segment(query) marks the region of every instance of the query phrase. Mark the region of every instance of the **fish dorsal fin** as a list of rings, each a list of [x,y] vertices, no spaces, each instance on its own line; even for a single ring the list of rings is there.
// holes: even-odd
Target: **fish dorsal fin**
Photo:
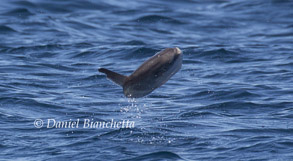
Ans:
[[[124,83],[127,77],[127,76],[122,75],[117,73],[104,68],[100,68],[99,71],[99,72],[104,73],[107,75],[107,79],[108,78],[114,82],[115,83],[121,86],[123,86]]]

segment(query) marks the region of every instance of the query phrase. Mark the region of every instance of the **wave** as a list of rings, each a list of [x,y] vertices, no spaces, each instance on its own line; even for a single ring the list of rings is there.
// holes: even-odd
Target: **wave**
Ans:
[[[156,23],[160,22],[163,23],[178,24],[184,24],[184,23],[180,21],[175,19],[176,18],[167,17],[169,16],[153,15],[148,15],[146,16],[142,16],[134,20],[135,22],[142,23]]]
[[[157,151],[159,152],[154,152],[147,154],[138,156],[138,157],[131,158],[124,160],[119,160],[122,161],[130,160],[145,161],[153,161],[170,160],[175,160],[173,161],[180,160],[185,160],[181,158],[178,154],[168,151]]]
[[[20,105],[23,106],[31,108],[36,107],[35,109],[36,111],[36,108],[56,109],[62,109],[66,108],[60,105],[50,103],[42,102],[36,100],[31,98],[23,98],[21,97],[19,98],[15,96],[10,96],[12,97],[1,97],[0,99],[1,103],[6,104]]]
[[[5,25],[0,25],[0,34],[5,34],[16,33],[17,31],[12,28]]]
[[[136,45],[134,46],[139,45],[145,45],[147,44],[142,41],[138,40],[132,40],[130,41],[125,42],[122,44],[129,45]]]
[[[18,9],[14,9],[3,14],[3,15],[8,16],[12,16],[22,18],[29,18],[27,17],[35,15],[28,9],[26,8],[16,8]]]
[[[217,114],[212,112],[205,111],[191,110],[193,111],[185,112],[181,113],[179,116],[179,117],[184,119],[188,118],[201,117],[216,116],[217,116]]]
[[[132,59],[136,59],[147,58],[152,56],[156,54],[159,50],[157,50],[152,48],[142,47],[138,47],[140,48],[136,48],[132,49],[125,54],[121,55],[120,57],[127,60]]]
[[[27,46],[23,46],[7,48],[5,51],[11,53],[20,53],[22,54],[27,53],[33,51],[50,51],[64,49],[66,47],[68,47],[68,45],[52,44],[45,44],[47,45],[43,45]]]
[[[218,59],[218,60],[220,59],[221,60],[233,58],[237,57],[239,54],[239,53],[232,51],[222,48],[220,49],[218,49],[206,51],[201,52],[198,54],[196,55],[199,57],[208,58],[216,60]]]

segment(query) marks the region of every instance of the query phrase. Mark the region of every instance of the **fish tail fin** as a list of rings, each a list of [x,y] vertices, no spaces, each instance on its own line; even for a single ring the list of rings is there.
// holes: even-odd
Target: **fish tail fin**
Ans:
[[[122,75],[117,73],[104,68],[100,68],[98,71],[102,73],[105,73],[107,77],[108,78],[114,82],[115,83],[121,86],[123,86],[124,83],[127,77],[127,76]]]

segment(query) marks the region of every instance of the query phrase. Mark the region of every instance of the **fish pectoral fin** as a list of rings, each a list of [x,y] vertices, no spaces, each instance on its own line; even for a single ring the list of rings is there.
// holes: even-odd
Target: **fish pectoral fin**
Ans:
[[[114,82],[115,83],[121,86],[123,86],[124,83],[127,77],[127,76],[122,75],[117,73],[104,68],[100,68],[98,71],[102,73],[105,73],[107,77],[108,78]]]

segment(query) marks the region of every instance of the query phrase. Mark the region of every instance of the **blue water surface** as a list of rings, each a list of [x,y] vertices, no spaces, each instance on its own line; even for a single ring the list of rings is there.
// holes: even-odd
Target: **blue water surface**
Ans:
[[[0,160],[179,160],[293,160],[293,0],[236,0],[230,1],[220,0],[216,1],[190,0],[142,0],[136,1],[102,0],[98,1],[90,0],[1,0],[0,8]],[[168,47],[179,47],[184,53],[182,69],[164,85],[146,97],[137,99],[128,99],[123,95],[122,88],[109,81],[98,69],[104,67],[128,76],[142,63],[157,52]],[[103,122],[128,120],[136,123],[130,128],[96,128],[82,127],[87,120]],[[79,121],[79,128],[48,128],[48,119],[59,121]]]

